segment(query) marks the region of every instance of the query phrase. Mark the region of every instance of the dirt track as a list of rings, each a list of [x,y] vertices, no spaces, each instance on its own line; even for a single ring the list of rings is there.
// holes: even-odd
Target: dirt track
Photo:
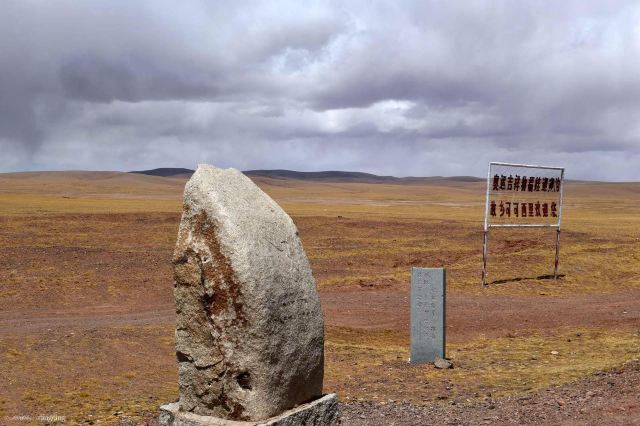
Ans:
[[[562,327],[605,327],[632,328],[640,325],[640,292],[615,294],[579,295],[568,297],[546,297],[541,304],[541,298],[510,296],[473,296],[457,294],[449,295],[447,303],[447,339],[453,342],[469,340],[479,336],[496,337],[523,335],[533,331],[556,330]],[[52,311],[29,310],[0,312],[0,333],[30,333],[57,327],[89,328],[119,325],[170,324],[176,322],[173,304],[166,303],[155,306],[145,306],[143,311],[139,306],[130,307],[100,306]],[[390,290],[342,289],[324,289],[320,292],[326,325],[372,330],[377,329],[391,329],[408,333],[409,315],[408,288]]]
[[[22,334],[35,333],[54,328],[67,328],[72,329],[136,325],[166,324],[175,322],[175,312],[173,306],[160,306],[151,310],[135,312],[128,312],[112,308],[108,309],[96,309],[95,307],[75,310],[54,312],[38,311],[4,312],[0,313],[0,334]]]
[[[483,335],[487,337],[503,337],[510,333],[516,335],[533,331],[555,330],[561,327],[638,327],[640,323],[640,292],[613,294],[577,295],[569,297],[528,297],[492,295],[485,296],[454,294],[447,297],[447,340],[452,341],[462,341]],[[368,329],[391,329],[408,332],[409,316],[408,288],[378,290],[348,289],[322,290],[321,296],[328,325]]]

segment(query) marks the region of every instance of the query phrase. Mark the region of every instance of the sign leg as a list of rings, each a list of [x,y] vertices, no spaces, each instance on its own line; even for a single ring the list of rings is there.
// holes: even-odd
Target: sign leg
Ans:
[[[482,283],[483,287],[487,287],[486,276],[487,252],[488,234],[488,230],[484,230],[483,237],[483,249],[482,253],[483,257],[482,280]]]
[[[558,272],[559,258],[560,238],[560,229],[557,229],[556,238],[556,249],[555,253],[554,274],[554,279],[558,280]]]

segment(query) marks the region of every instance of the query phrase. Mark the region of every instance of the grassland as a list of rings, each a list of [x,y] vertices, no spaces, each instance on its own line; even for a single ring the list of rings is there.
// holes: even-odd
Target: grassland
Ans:
[[[450,181],[405,185],[299,181],[261,178],[255,179],[295,220],[316,277],[326,318],[326,390],[337,391],[343,400],[406,400],[421,404],[473,400],[486,395],[516,395],[576,381],[602,369],[618,367],[640,356],[640,183],[569,183],[566,187],[560,271],[563,276],[559,281],[540,278],[552,272],[555,231],[491,232],[488,289],[480,288],[483,183]],[[0,371],[0,419],[18,415],[64,414],[70,422],[136,423],[155,411],[159,404],[177,397],[173,344],[172,283],[169,261],[177,233],[184,180],[107,172],[69,172],[0,175]],[[448,353],[457,367],[446,372],[408,364],[408,275],[412,266],[445,266],[448,271]]]

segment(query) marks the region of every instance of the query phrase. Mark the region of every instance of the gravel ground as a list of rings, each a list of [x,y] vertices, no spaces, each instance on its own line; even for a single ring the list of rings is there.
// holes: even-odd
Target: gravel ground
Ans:
[[[391,401],[385,402],[358,402],[341,404],[342,425],[438,425],[505,424],[528,425],[551,424],[582,425],[640,425],[640,361],[633,361],[621,368],[605,372],[600,372],[587,379],[562,386],[550,388],[528,394],[494,399],[491,395],[486,395],[478,401],[460,401],[453,399],[432,405],[419,406],[404,402]]]

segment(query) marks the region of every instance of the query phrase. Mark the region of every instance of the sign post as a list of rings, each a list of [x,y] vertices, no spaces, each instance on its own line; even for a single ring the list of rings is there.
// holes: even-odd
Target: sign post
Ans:
[[[482,255],[483,262],[482,277],[482,285],[487,286],[487,262],[488,232],[490,228],[503,227],[547,227],[556,228],[556,243],[554,273],[554,278],[558,279],[558,272],[560,241],[560,231],[563,201],[564,179],[564,168],[492,162],[488,168]]]

